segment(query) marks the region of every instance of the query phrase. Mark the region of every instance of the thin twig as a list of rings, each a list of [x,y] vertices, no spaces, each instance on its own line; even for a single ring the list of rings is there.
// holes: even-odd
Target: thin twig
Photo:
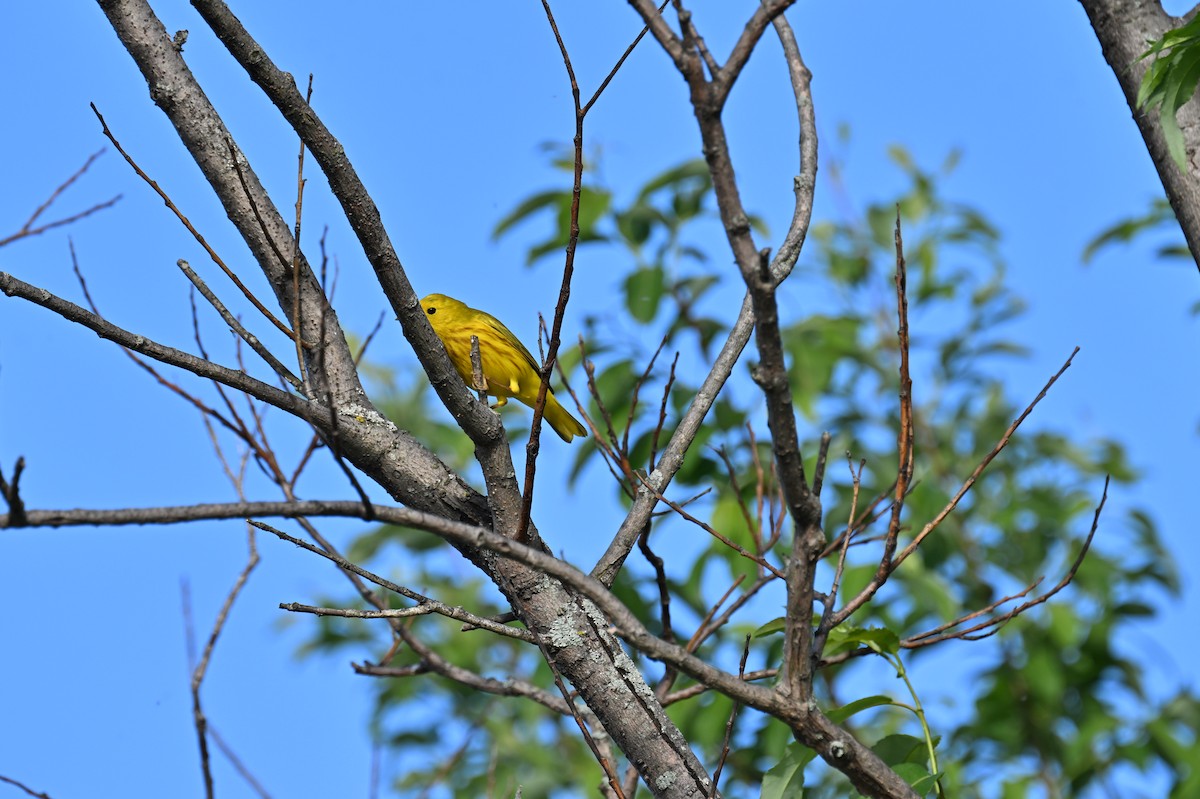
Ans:
[[[1025,597],[1044,581],[1044,576],[1039,576],[1021,591],[1001,598],[977,610],[959,617],[922,633],[914,635],[902,640],[901,645],[907,648],[916,648],[923,645],[925,641],[935,638],[945,632],[991,612],[1002,605]]]
[[[735,700],[725,727],[725,733],[721,753],[713,777],[709,795],[710,799],[716,799],[719,780],[730,749],[730,745],[734,723],[741,705]],[[750,647],[751,635],[747,634],[745,638],[744,648],[740,661],[738,675],[741,679],[745,680],[745,669]]]
[[[679,351],[676,351],[675,356],[672,362],[660,402],[658,420],[652,434],[649,461],[649,468],[652,473],[656,469],[657,455],[661,435],[667,419],[667,408],[671,390],[674,385],[676,374],[676,369],[680,355]]]
[[[490,619],[473,614],[460,607],[447,605],[427,597],[411,608],[387,608],[380,610],[365,610],[346,608],[335,608],[319,607],[295,603],[281,603],[278,608],[292,612],[310,613],[315,615],[365,619],[386,618],[406,618],[434,614],[464,622],[474,629],[482,629],[528,643],[536,643],[536,637],[527,630],[499,624]]]
[[[246,563],[229,592],[216,618],[199,660],[192,673],[191,686],[193,716],[200,750],[202,771],[207,799],[213,799],[214,791],[207,740],[207,721],[200,698],[200,691],[213,651],[233,605],[259,560],[253,529],[248,529],[248,558]]]
[[[1073,359],[1080,349],[1077,345],[1062,366],[1047,382],[1038,394],[1010,425],[992,449],[980,462],[947,504],[895,558],[895,566],[899,566],[914,552],[923,540],[954,510],[958,503],[974,484],[983,471],[1007,444],[1020,425],[1046,395],[1053,385],[1072,364]]]
[[[686,511],[677,503],[658,494],[657,499],[664,503],[686,520],[700,527],[734,551],[769,571],[777,578],[783,579],[785,574],[762,557],[750,552],[713,528],[709,525]],[[645,487],[650,488],[650,482],[639,474],[638,478]]]
[[[831,434],[827,431],[822,433],[820,440],[818,455],[814,471],[813,486],[813,493],[819,498],[822,490],[828,453],[831,441]]]
[[[664,336],[658,347],[652,356],[644,371],[634,383],[630,399],[630,405],[622,438],[620,449],[627,456],[629,452],[629,439],[636,414],[641,387],[649,380],[655,362],[667,343],[668,337]]]
[[[580,91],[567,49],[559,31],[548,1],[542,0],[543,9],[559,47],[569,80],[575,115],[574,158],[572,197],[569,215],[570,223],[561,283],[545,357],[542,364],[539,385],[535,400],[526,450],[525,478],[522,491],[520,516],[514,535],[515,540],[526,541],[532,506],[537,460],[540,449],[540,432],[549,385],[561,340],[561,329],[569,297],[574,266],[574,260],[580,234],[579,215],[582,187],[583,161],[583,117],[580,101]]]
[[[13,528],[24,526],[27,522],[26,512],[24,502],[20,495],[20,479],[25,467],[25,461],[23,456],[19,456],[14,465],[13,476],[11,482],[6,481],[0,469],[0,494],[4,499],[8,507],[8,512],[5,524],[0,526]]]
[[[408,625],[396,622],[395,631],[420,660],[412,666],[392,667],[367,663],[351,665],[356,674],[392,678],[413,676],[431,672],[482,693],[527,698],[560,715],[568,715],[572,712],[562,697],[522,680],[511,678],[503,680],[487,677],[451,663],[419,639]]]
[[[103,117],[92,102],[91,107],[102,126],[102,133],[108,138],[139,177],[143,179],[159,196],[212,259],[255,307],[262,314],[283,333],[291,338],[294,334],[268,310],[223,261],[159,185],[145,173],[125,150],[108,127]]]
[[[646,25],[627,48],[607,75],[600,84],[592,96],[580,111],[581,115],[585,116],[604,91],[636,47],[648,31],[650,26]],[[658,8],[660,15],[670,0],[664,0]]]
[[[261,799],[271,799],[270,795],[265,788],[256,778],[240,758],[225,741],[215,728],[210,724],[208,728],[208,735],[216,746],[229,761],[235,770]]]
[[[20,782],[16,780],[0,775],[0,782],[12,785],[22,790],[30,796],[36,797],[39,799],[52,799],[48,794],[41,792],[37,792]]]
[[[668,706],[703,694],[713,689],[709,686],[702,683],[697,683],[670,694],[663,699],[663,705]],[[768,679],[776,677],[780,670],[776,668],[769,668],[745,673],[742,678],[748,682]]]
[[[305,387],[307,396],[312,396],[307,365],[301,335],[301,283],[300,279],[301,265],[301,252],[300,248],[303,200],[305,181],[303,174],[305,146],[302,138],[299,144],[295,214],[291,268],[293,300],[291,320],[298,368]],[[306,102],[311,100],[313,76],[310,72],[308,82]]]
[[[212,418],[247,443],[253,445],[252,439],[245,426],[234,412],[232,421],[174,382],[168,379],[146,359],[140,357],[128,346],[122,345],[122,352],[138,366],[152,376],[161,385],[191,404],[201,413],[202,418]],[[90,293],[87,282],[82,273],[72,239],[68,237],[69,249],[73,270],[85,299],[93,314],[100,319],[104,319]],[[194,297],[191,302],[193,325],[204,363],[212,363],[200,342]],[[220,383],[214,381],[220,396],[229,404]]]
[[[670,594],[664,567],[664,561],[649,547],[649,540],[650,528],[648,527],[639,538],[639,548],[643,555],[654,569],[656,582],[659,594],[662,631],[661,635],[666,640],[674,642],[676,637],[671,624],[670,607]]]
[[[53,190],[49,197],[37,208],[17,232],[0,239],[0,248],[19,239],[39,235],[52,229],[71,224],[104,209],[111,207],[123,197],[119,194],[106,201],[96,204],[81,212],[35,227],[35,222],[72,184],[86,172],[97,158],[104,153],[106,149],[101,149],[88,157],[83,166],[65,181]]]
[[[964,640],[980,640],[996,633],[1004,624],[1028,610],[1045,602],[1065,588],[1074,578],[1086,557],[1098,528],[1099,519],[1107,498],[1107,493],[1111,476],[1106,475],[1101,498],[1094,512],[1093,522],[1080,550],[1068,571],[1054,587],[1045,593],[1025,602],[1002,615],[988,620],[965,630],[949,633],[933,638],[926,639],[919,645],[923,646],[951,638],[960,638]]]
[[[909,341],[906,260],[904,255],[901,225],[900,208],[897,203],[894,233],[896,266],[895,277],[898,329],[897,333],[899,356],[899,403],[900,428],[897,435],[898,447],[898,462],[894,496],[884,549],[877,573],[881,583],[885,581],[892,568],[892,561],[900,528],[903,507],[908,485],[913,475],[914,454],[913,447],[914,442],[912,384],[909,366]]]
[[[262,343],[259,339],[248,331],[228,310],[186,260],[180,258],[176,263],[195,287],[218,313],[230,328],[256,352],[277,374],[298,391],[304,392],[303,383],[284,366]]]
[[[867,460],[861,458],[856,471],[850,452],[846,452],[847,460],[852,480],[852,491],[851,504],[845,532],[841,537],[842,542],[834,575],[829,591],[823,599],[824,608],[813,643],[814,656],[819,658],[823,651],[829,633],[831,629],[830,620],[835,609],[839,590],[845,567],[847,550],[852,536],[853,524],[856,516],[862,475]]]

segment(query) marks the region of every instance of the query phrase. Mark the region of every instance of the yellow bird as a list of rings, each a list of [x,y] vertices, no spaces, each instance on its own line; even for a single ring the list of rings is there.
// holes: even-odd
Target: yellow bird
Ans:
[[[459,301],[441,294],[430,294],[419,301],[434,331],[442,342],[456,370],[469,387],[472,383],[471,336],[476,336],[479,341],[481,367],[487,385],[486,393],[497,397],[496,407],[504,406],[510,396],[533,408],[540,384],[539,366],[530,353],[507,327],[490,314],[470,307]],[[558,401],[552,391],[548,389],[544,409],[544,418],[559,436],[568,443],[576,436],[587,436],[586,429]]]

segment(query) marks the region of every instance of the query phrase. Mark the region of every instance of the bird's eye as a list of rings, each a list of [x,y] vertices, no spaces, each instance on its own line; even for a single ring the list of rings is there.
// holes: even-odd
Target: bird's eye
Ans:
[[[431,307],[427,309],[427,314],[432,315],[436,313],[436,307]]]

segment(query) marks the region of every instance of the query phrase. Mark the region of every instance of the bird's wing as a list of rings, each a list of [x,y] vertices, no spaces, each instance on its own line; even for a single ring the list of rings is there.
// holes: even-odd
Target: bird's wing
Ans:
[[[527,363],[533,370],[536,373],[540,372],[540,366],[529,351],[515,335],[502,323],[497,319],[489,314],[485,314],[487,323],[492,328],[496,335],[507,343],[516,351],[523,355]]]

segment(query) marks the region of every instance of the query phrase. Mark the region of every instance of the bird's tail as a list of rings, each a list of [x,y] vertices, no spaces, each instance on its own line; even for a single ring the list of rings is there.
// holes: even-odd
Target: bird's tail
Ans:
[[[559,436],[566,442],[570,443],[574,436],[586,437],[587,433],[583,425],[563,407],[552,393],[548,393],[544,410],[544,418]]]

